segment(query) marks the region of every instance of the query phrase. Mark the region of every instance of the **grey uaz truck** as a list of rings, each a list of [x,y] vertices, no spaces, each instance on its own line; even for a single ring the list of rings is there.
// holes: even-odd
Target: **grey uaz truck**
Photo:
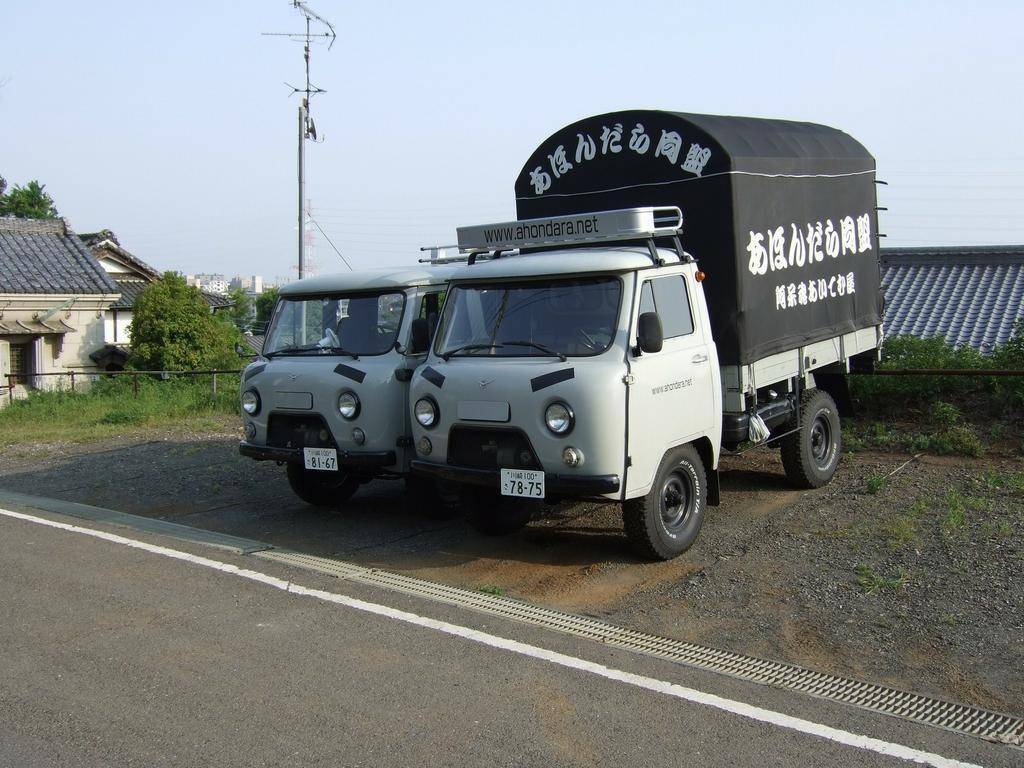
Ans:
[[[244,434],[239,453],[257,460],[271,460],[283,465],[292,490],[305,501],[316,506],[337,506],[345,502],[361,484],[380,477],[407,477],[421,509],[443,514],[445,505],[433,482],[408,477],[409,462],[413,456],[407,392],[414,368],[423,362],[452,267],[420,265],[310,277],[282,286],[260,356],[242,371],[240,403]]]
[[[721,452],[764,446],[780,449],[786,474],[798,487],[813,488],[830,482],[842,450],[839,409],[846,402],[845,375],[852,366],[873,361],[882,339],[874,160],[861,144],[841,131],[810,123],[629,110],[588,118],[556,132],[533,153],[516,181],[517,221],[459,228],[458,241],[467,263],[455,272],[427,361],[414,372],[410,391],[416,474],[457,484],[468,511],[482,530],[498,534],[523,526],[539,503],[579,498],[620,502],[627,536],[643,557],[669,559],[688,549],[700,530],[707,505],[719,503],[718,463]]]

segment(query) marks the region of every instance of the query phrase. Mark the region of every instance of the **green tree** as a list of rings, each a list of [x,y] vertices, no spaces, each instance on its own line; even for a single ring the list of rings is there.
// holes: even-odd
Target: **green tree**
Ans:
[[[255,318],[256,330],[261,333],[265,332],[278,298],[279,290],[277,287],[269,287],[262,293],[256,297],[255,304]]]
[[[229,320],[222,320],[212,315],[208,305],[196,288],[187,284],[183,276],[168,271],[163,277],[146,288],[135,301],[131,326],[132,352],[131,367],[141,370],[191,370],[208,368],[231,369],[239,367],[239,360],[234,345],[241,340],[240,334]]]
[[[7,194],[0,193],[0,216],[12,215],[19,218],[53,219],[59,215],[53,200],[45,190],[45,185],[41,185],[37,180],[32,180],[24,186],[15,184]]]
[[[230,299],[234,302],[228,313],[231,320],[237,329],[242,331],[246,330],[251,325],[253,318],[253,300],[243,288],[231,288],[228,295]]]

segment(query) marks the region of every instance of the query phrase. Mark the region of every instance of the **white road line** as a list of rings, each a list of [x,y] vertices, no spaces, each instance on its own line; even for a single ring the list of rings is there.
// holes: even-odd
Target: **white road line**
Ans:
[[[975,765],[936,754],[846,731],[673,683],[615,669],[593,662],[495,635],[332,592],[304,587],[267,574],[220,561],[94,529],[59,522],[27,514],[0,508],[0,515],[88,536],[216,570],[263,584],[296,595],[310,597],[383,617],[434,630],[492,647],[598,676],[676,698],[711,707],[750,719],[884,755],[939,768],[981,768]]]

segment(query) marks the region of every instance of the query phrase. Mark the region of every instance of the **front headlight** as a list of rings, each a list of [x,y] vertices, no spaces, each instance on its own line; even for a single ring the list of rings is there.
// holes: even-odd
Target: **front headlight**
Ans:
[[[258,393],[254,390],[246,390],[241,396],[241,407],[248,415],[256,415],[260,409],[260,399]]]
[[[348,420],[352,420],[359,414],[360,408],[360,403],[359,399],[355,393],[351,391],[345,391],[340,394],[338,401],[338,410],[342,417]]]
[[[564,436],[570,433],[574,425],[574,415],[572,410],[569,405],[563,402],[554,402],[545,408],[544,418],[547,428],[556,435]]]
[[[437,422],[439,417],[439,409],[436,403],[432,398],[425,397],[418,400],[414,406],[414,414],[418,423],[427,428],[434,426]]]

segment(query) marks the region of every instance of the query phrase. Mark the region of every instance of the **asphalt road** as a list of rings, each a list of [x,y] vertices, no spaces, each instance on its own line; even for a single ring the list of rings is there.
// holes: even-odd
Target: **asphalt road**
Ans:
[[[1021,765],[1024,752],[686,668],[459,609],[301,571],[197,544],[21,508],[21,511],[258,571],[246,577],[210,566],[1,514],[0,524],[0,766],[128,765],[282,765],[379,766],[426,765],[558,766],[562,765],[849,766],[899,765],[906,761],[865,748],[709,706],[709,695],[722,696],[740,708],[746,704],[930,753],[986,765]],[[336,601],[286,592],[270,576],[339,596]],[[588,661],[622,673],[616,680],[587,668]],[[696,692],[694,702],[671,694],[672,683]],[[638,685],[630,675],[641,675],[655,690]]]

